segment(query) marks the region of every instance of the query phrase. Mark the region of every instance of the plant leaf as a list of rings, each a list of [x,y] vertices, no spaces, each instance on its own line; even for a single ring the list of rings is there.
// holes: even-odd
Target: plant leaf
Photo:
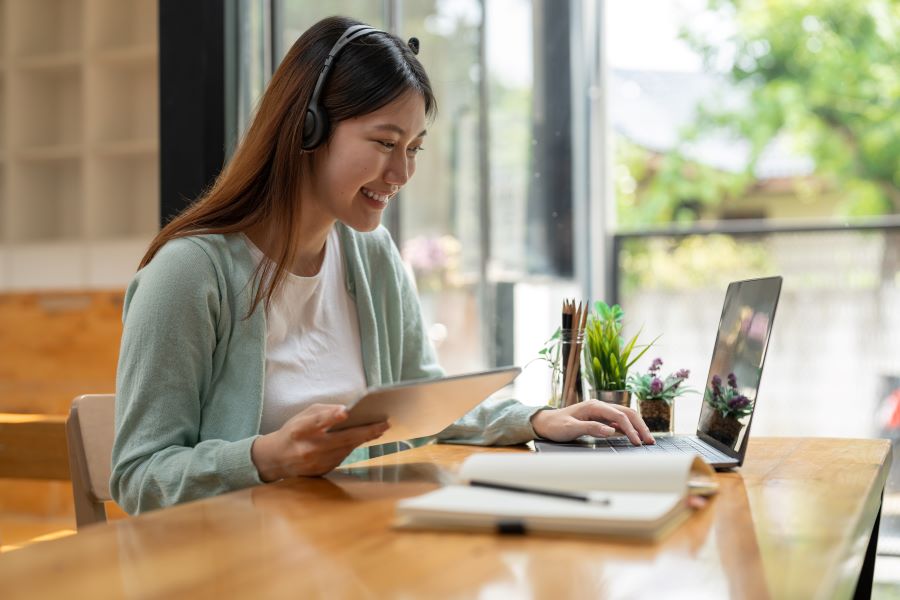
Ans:
[[[657,336],[657,337],[644,347],[639,354],[635,356],[633,360],[627,364],[628,369],[647,352],[652,346],[661,336]]]

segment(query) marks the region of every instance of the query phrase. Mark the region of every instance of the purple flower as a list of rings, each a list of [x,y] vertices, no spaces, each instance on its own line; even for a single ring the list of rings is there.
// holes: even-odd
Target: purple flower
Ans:
[[[662,379],[661,381],[658,377],[654,377],[650,385],[650,390],[653,395],[659,395],[663,390],[664,385]]]
[[[717,375],[714,375],[712,379],[712,386],[715,391],[718,391],[721,386],[722,382],[721,378]]]
[[[663,364],[663,360],[659,358],[655,358],[652,362],[649,368],[649,372],[652,373],[656,373],[660,368]]]
[[[416,271],[423,273],[431,273],[439,270],[445,267],[448,259],[447,253],[441,244],[439,239],[425,236],[420,236],[409,239],[404,245],[402,253],[403,257],[412,267]]]
[[[687,379],[690,375],[690,371],[687,369],[680,369],[680,370],[676,372],[675,376],[679,379],[683,379],[681,380]]]
[[[750,402],[748,398],[743,395],[739,395],[731,400],[729,403],[729,407],[732,409],[740,409],[746,407]]]
[[[736,377],[734,373],[729,373],[727,377],[728,383],[729,386],[733,389],[737,389],[737,384]]]

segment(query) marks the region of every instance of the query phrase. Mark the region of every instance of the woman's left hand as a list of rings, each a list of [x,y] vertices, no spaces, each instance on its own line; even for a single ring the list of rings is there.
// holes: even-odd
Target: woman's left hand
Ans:
[[[619,432],[625,434],[634,445],[651,444],[655,442],[642,418],[634,409],[595,400],[586,400],[564,408],[539,411],[532,416],[531,423],[536,434],[542,438],[559,442],[571,441],[583,435],[598,437],[607,437]]]

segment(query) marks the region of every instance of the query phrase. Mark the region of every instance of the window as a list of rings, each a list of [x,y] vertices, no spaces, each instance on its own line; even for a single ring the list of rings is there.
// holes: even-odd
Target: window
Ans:
[[[614,186],[618,222],[614,257],[615,291],[634,327],[643,324],[646,332],[665,335],[654,352],[694,371],[693,386],[702,389],[720,300],[728,280],[782,273],[785,283],[753,429],[760,433],[865,436],[880,432],[876,414],[883,400],[885,378],[898,374],[890,359],[900,348],[886,332],[898,319],[898,234],[893,201],[900,193],[893,170],[881,168],[888,147],[878,130],[900,127],[898,117],[887,110],[892,82],[883,76],[898,45],[895,37],[878,22],[887,5],[877,0],[848,4],[836,15],[836,4],[771,3],[765,9],[752,3],[690,1],[662,5],[644,0],[626,3],[608,2],[610,125],[613,140]],[[701,401],[684,400],[676,427],[691,429]],[[853,410],[841,410],[852,397]]]
[[[593,296],[623,305],[627,328],[664,335],[646,361],[660,354],[671,368],[691,368],[693,388],[703,388],[721,302],[727,281],[777,273],[785,279],[754,425],[755,434],[863,436],[896,434],[900,403],[897,338],[888,334],[900,325],[900,115],[895,64],[900,17],[890,0],[818,3],[657,0],[551,2],[547,0],[347,0],[272,0],[240,4],[257,10],[244,50],[258,53],[245,69],[247,107],[262,89],[253,73],[265,72],[265,28],[270,27],[272,67],[304,29],[327,14],[345,14],[422,42],[420,57],[432,79],[440,107],[416,176],[384,219],[415,274],[431,336],[444,366],[452,373],[509,363],[527,364],[558,323],[561,298]],[[549,376],[525,371],[521,400],[544,403]],[[702,400],[688,397],[677,404],[676,430],[693,430]]]
[[[574,276],[573,189],[569,33],[571,14],[547,3],[528,0],[480,0],[318,3],[302,0],[281,0],[274,3],[274,37],[279,58],[305,29],[328,14],[345,14],[395,33],[402,38],[419,37],[421,45],[419,57],[426,67],[438,99],[439,115],[429,127],[429,134],[414,177],[385,215],[385,222],[414,273],[429,333],[445,369],[451,374],[502,365],[528,363],[557,326],[561,297],[578,294]],[[540,390],[549,390],[549,375],[538,368],[523,379],[536,378]],[[538,391],[530,401],[543,404],[546,396]]]

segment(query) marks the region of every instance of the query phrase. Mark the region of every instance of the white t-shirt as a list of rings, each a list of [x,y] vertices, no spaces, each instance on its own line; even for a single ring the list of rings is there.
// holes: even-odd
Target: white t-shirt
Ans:
[[[287,420],[314,403],[336,403],[347,404],[359,397],[366,388],[356,307],[345,286],[345,273],[337,230],[333,228],[326,241],[324,261],[318,274],[310,277],[303,277],[288,273],[281,289],[274,297],[266,316],[267,326],[266,361],[263,406],[260,434],[267,434],[280,428]],[[249,248],[257,262],[267,258],[245,237]]]

